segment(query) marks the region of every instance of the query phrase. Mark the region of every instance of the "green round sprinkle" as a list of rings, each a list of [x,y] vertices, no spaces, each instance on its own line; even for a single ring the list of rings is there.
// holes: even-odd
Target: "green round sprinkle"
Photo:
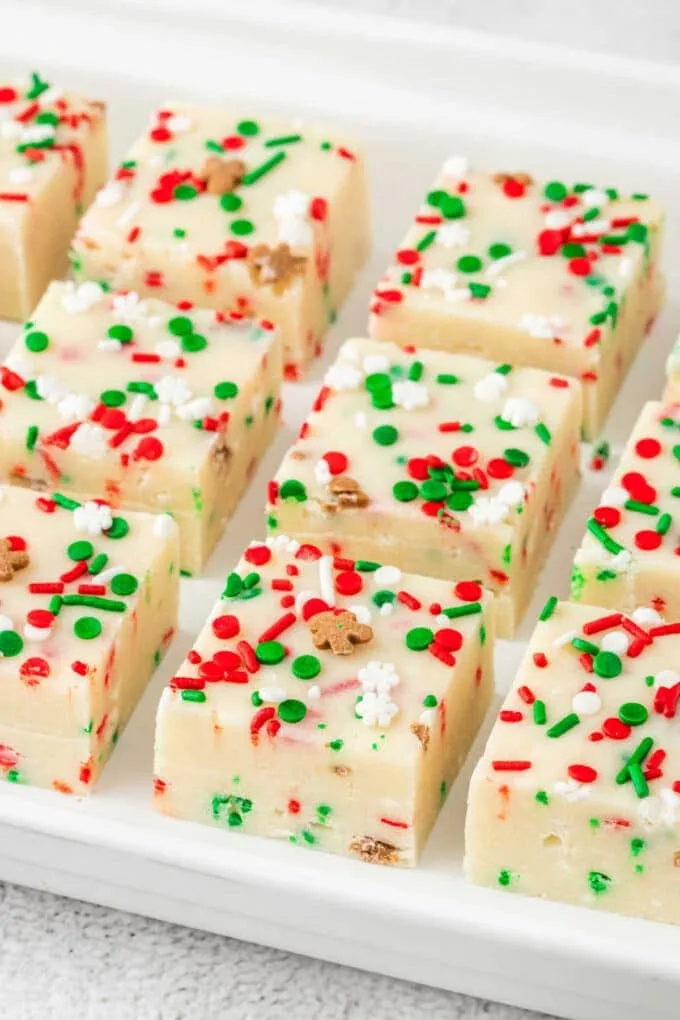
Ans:
[[[291,665],[291,669],[294,676],[301,680],[310,680],[318,676],[321,671],[321,665],[319,659],[312,654],[296,656]]]
[[[44,332],[36,331],[27,334],[24,339],[27,349],[33,353],[39,353],[43,351],[48,347],[49,341],[48,337]]]
[[[586,249],[582,244],[576,243],[567,243],[562,246],[561,251],[562,256],[569,258],[585,257],[587,253]]]
[[[78,638],[85,640],[93,639],[99,636],[102,631],[102,624],[97,618],[93,617],[83,616],[76,620],[73,627],[74,633]]]
[[[593,664],[593,668],[595,673],[602,678],[609,679],[617,677],[622,671],[622,665],[620,657],[613,652],[605,651],[601,651],[594,657]]]
[[[445,219],[454,219],[463,218],[466,214],[466,208],[462,199],[458,196],[453,196],[445,194],[439,205],[439,209]]]
[[[632,223],[627,227],[626,232],[629,240],[640,243],[644,243],[648,236],[648,228],[645,224],[639,223]]]
[[[237,236],[245,236],[252,233],[254,229],[253,223],[247,219],[238,219],[230,222],[230,229],[233,234]]]
[[[207,345],[207,341],[205,337],[199,334],[191,333],[182,336],[180,341],[182,349],[186,352],[193,353],[203,350]]]
[[[420,488],[420,494],[423,499],[436,502],[444,500],[448,492],[447,486],[442,482],[434,479],[430,479],[423,482]]]
[[[489,257],[495,260],[506,257],[512,253],[512,249],[510,245],[501,242],[490,245],[488,252]]]
[[[126,400],[126,393],[120,390],[112,389],[103,391],[100,395],[100,402],[109,407],[118,407],[124,404]]]
[[[133,338],[133,330],[128,325],[122,324],[114,324],[108,328],[107,333],[108,337],[122,343],[129,343]]]
[[[370,373],[365,380],[365,386],[367,390],[372,393],[382,389],[390,389],[392,381],[390,376],[387,373]]]
[[[108,538],[115,539],[120,539],[125,537],[129,531],[129,524],[123,517],[113,516],[111,527],[105,532]]]
[[[433,708],[437,706],[438,702],[436,696],[432,694],[427,694],[423,700],[423,706],[426,708]]]
[[[287,723],[293,724],[301,722],[305,717],[307,713],[307,707],[302,701],[295,699],[286,699],[279,703],[277,708],[277,712],[280,719]]]
[[[192,333],[193,329],[193,323],[191,319],[186,316],[176,316],[168,321],[167,328],[170,333],[176,336],[183,336]]]
[[[298,502],[304,502],[307,498],[306,488],[303,483],[295,479],[288,479],[282,483],[279,493],[281,499],[293,499]]]
[[[396,593],[387,589],[381,589],[373,593],[372,600],[375,605],[379,607],[387,603],[393,603],[396,599]]]
[[[372,434],[374,440],[378,445],[385,446],[393,445],[398,439],[399,435],[398,431],[394,426],[388,425],[383,425],[375,428]]]
[[[464,255],[459,258],[457,262],[457,267],[460,272],[469,273],[475,273],[481,270],[482,266],[482,261],[477,255]]]
[[[416,627],[408,631],[405,637],[406,646],[411,650],[420,651],[427,649],[434,639],[434,635],[431,629],[424,627]]]
[[[243,136],[250,137],[257,135],[260,130],[259,124],[253,120],[242,120],[237,125],[236,129],[238,133]]]
[[[173,193],[174,198],[181,201],[185,201],[193,199],[197,196],[198,192],[196,188],[189,184],[180,184],[175,189]]]
[[[70,558],[75,561],[79,561],[88,559],[93,555],[94,549],[92,543],[86,540],[79,540],[70,544],[67,549],[67,553]]]
[[[392,492],[395,499],[401,502],[408,502],[417,498],[418,494],[418,487],[414,482],[403,480],[394,484]]]
[[[447,507],[452,510],[461,512],[466,510],[473,504],[473,495],[468,491],[460,490],[452,493],[447,500]]]
[[[258,661],[264,665],[275,665],[281,662],[284,658],[286,654],[285,647],[278,641],[273,640],[263,642],[258,644],[255,650],[255,654]]]
[[[514,467],[524,467],[528,465],[530,461],[530,456],[524,451],[518,448],[506,448],[503,455],[505,460]]]
[[[552,181],[547,183],[544,189],[544,195],[549,201],[560,202],[567,198],[568,190],[562,182],[558,181]]]
[[[127,596],[133,594],[137,590],[139,582],[135,576],[129,573],[116,574],[111,580],[110,585],[113,593],[120,596]]]
[[[236,397],[239,391],[239,387],[236,383],[229,381],[221,381],[215,385],[213,392],[216,398],[222,400],[230,399]]]
[[[426,203],[436,208],[440,208],[442,202],[448,198],[447,192],[440,190],[433,190],[426,195]]]
[[[646,707],[640,703],[634,702],[628,702],[621,705],[618,712],[619,719],[624,723],[633,726],[643,725],[648,719],[648,711]]]
[[[24,644],[22,637],[15,630],[4,630],[0,632],[0,654],[5,657],[13,657],[17,655],[22,651]]]
[[[236,212],[243,204],[242,199],[237,195],[233,193],[225,193],[220,198],[220,207],[226,212]]]
[[[394,406],[392,391],[391,389],[381,389],[374,391],[371,395],[372,406],[381,410],[388,410]]]

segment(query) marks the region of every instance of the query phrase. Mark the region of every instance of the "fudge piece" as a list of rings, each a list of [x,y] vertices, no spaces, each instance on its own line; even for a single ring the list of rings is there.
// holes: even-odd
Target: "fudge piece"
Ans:
[[[665,623],[654,609],[638,608],[630,615],[590,606],[580,606],[549,600],[471,781],[466,828],[465,874],[474,882],[497,888],[680,924],[677,870],[680,865],[680,747],[675,736],[680,695],[680,623]]]
[[[478,353],[489,358],[537,367],[576,377],[584,384],[584,434],[595,438],[621,385],[621,381],[661,303],[664,289],[657,269],[662,210],[644,195],[621,196],[614,188],[603,190],[588,184],[567,185],[560,181],[535,182],[526,174],[491,174],[469,170],[463,158],[448,159],[372,299],[371,336],[404,344]]]
[[[650,402],[643,407],[611,481],[589,519],[582,543],[575,555],[571,587],[571,599],[628,611],[639,605],[650,605],[674,619],[680,619],[680,540],[674,519],[680,510],[680,409],[679,405]]]
[[[666,361],[666,375],[667,379],[666,388],[664,394],[664,400],[671,401],[680,402],[680,337],[678,337]]]
[[[185,301],[222,310],[250,311],[276,322],[283,332],[287,375],[294,379],[320,349],[324,334],[368,254],[370,243],[368,198],[363,159],[354,142],[341,141],[309,126],[239,117],[229,110],[193,106],[174,102],[154,114],[146,134],[137,141],[84,218],[74,242],[72,262],[77,279],[107,280],[111,285],[174,302]]]
[[[403,574],[396,567],[321,555],[319,548],[282,537],[250,545],[188,656],[163,693],[158,710],[155,746],[155,802],[163,813],[223,828],[286,839],[293,843],[384,864],[413,865],[485,715],[493,689],[492,643],[487,596],[476,582],[456,583]]]
[[[88,794],[173,635],[176,624],[179,582],[177,527],[168,515],[131,514],[123,516],[103,501],[80,503],[59,493],[40,495],[17,487],[1,486],[0,495],[0,776],[8,781],[49,787],[64,793]]]
[[[96,190],[104,183],[108,172],[107,142],[104,105],[68,92],[63,92],[33,72],[29,79],[0,83],[0,264],[0,318],[23,319],[31,312],[51,279],[63,276],[68,267],[68,249],[82,209],[92,201]]]
[[[577,382],[528,368],[514,369],[467,356],[427,350],[412,351],[370,340],[350,340],[343,346],[296,444],[290,449],[269,489],[269,528],[318,544],[336,554],[391,562],[410,572],[451,579],[476,578],[497,594],[497,627],[502,637],[510,635],[519,621],[578,478],[578,441],[581,411],[580,388]]]
[[[57,487],[81,499],[104,497],[115,507],[151,511],[171,511],[180,526],[182,570],[197,572],[219,538],[257,462],[278,427],[281,370],[280,342],[269,322],[225,321],[222,314],[207,310],[180,310],[154,299],[142,300],[134,293],[108,293],[97,282],[52,284],[0,370],[0,479],[36,487]]]

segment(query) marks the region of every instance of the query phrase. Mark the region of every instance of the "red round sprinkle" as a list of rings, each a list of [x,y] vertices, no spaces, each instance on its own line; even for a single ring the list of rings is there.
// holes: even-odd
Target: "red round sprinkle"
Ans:
[[[47,610],[43,609],[35,609],[27,612],[27,623],[32,626],[38,628],[48,628],[52,626],[55,618],[53,614]]]
[[[168,128],[160,126],[150,131],[150,138],[156,142],[168,142],[173,136]]]
[[[191,649],[187,654],[187,659],[190,663],[195,664],[202,662],[202,656],[195,649]]]
[[[363,587],[363,582],[360,574],[355,571],[346,571],[338,574],[336,578],[336,588],[339,593],[343,595],[355,595],[361,591]]]
[[[208,682],[215,682],[220,680],[226,671],[215,661],[208,660],[202,662],[199,667],[199,675]],[[237,660],[240,666],[240,659],[233,653],[226,653],[233,655]]]
[[[244,137],[237,135],[231,135],[224,138],[221,143],[223,148],[230,151],[237,150],[243,147],[246,143]]]
[[[319,613],[328,611],[330,607],[328,605],[325,601],[316,597],[314,597],[307,600],[303,605],[301,613],[304,620],[306,621]]]
[[[429,477],[429,468],[428,461],[424,458],[420,457],[410,458],[407,464],[407,471],[411,478],[417,480],[427,480]]]
[[[453,590],[456,597],[462,601],[470,602],[474,602],[478,601],[482,598],[483,590],[480,584],[474,581],[460,581],[455,585]]]
[[[472,446],[466,445],[460,447],[453,451],[452,456],[452,460],[457,466],[464,467],[470,467],[474,465],[479,458],[478,450]]]
[[[618,508],[606,506],[600,506],[595,509],[593,515],[598,524],[605,528],[612,528],[617,526],[620,522],[621,518],[621,514]]]
[[[52,513],[56,511],[57,504],[51,499],[43,497],[38,497],[35,502],[36,508],[45,513]]]
[[[420,256],[418,251],[414,249],[403,249],[397,252],[396,258],[399,263],[405,265],[413,265],[419,260]]]
[[[242,242],[234,240],[230,240],[226,242],[224,249],[228,259],[241,259],[246,257],[248,253],[248,247]]]
[[[26,541],[23,537],[16,535],[6,536],[6,540],[9,544],[11,551],[24,551],[27,547]]]
[[[272,555],[269,547],[263,544],[263,545],[252,546],[246,550],[244,557],[247,562],[253,565],[262,566],[268,563]]]
[[[654,459],[661,453],[662,447],[660,442],[656,439],[652,437],[646,437],[641,439],[636,443],[635,450],[637,455],[644,459]]]
[[[314,561],[320,559],[322,554],[321,551],[317,546],[310,544],[302,544],[297,551],[294,558],[306,561]]]
[[[568,767],[568,775],[577,782],[582,783],[592,783],[597,779],[598,775],[597,771],[593,768],[589,766],[581,764],[573,764]]]
[[[652,530],[641,530],[635,534],[634,538],[635,544],[640,550],[647,551],[652,551],[660,547],[663,540],[663,536],[657,532]]]
[[[430,517],[436,517],[442,509],[443,501],[439,501],[435,502],[431,501],[425,501],[420,508],[422,513]]]
[[[616,717],[609,717],[603,722],[602,727],[603,732],[608,738],[616,740],[622,740],[627,738],[631,732],[631,727]]]
[[[339,475],[346,471],[348,466],[348,458],[344,453],[335,451],[330,451],[323,454],[323,459],[325,460],[332,475]]]
[[[559,250],[562,244],[562,233],[557,230],[547,229],[540,232],[537,239],[537,243],[540,254],[548,256],[553,255]]]
[[[650,485],[642,474],[638,472],[627,472],[621,479],[621,486],[626,489],[632,499],[648,504],[654,503],[657,497],[656,490]]]
[[[222,615],[215,618],[212,623],[212,629],[214,634],[217,638],[225,640],[237,636],[240,630],[240,623],[237,617],[232,615]]]
[[[50,667],[48,661],[41,657],[28,657],[22,664],[20,668],[20,674],[24,677],[36,677],[45,678],[50,675]]]
[[[88,673],[88,665],[80,660],[76,660],[71,663],[71,669],[79,675],[84,676]]]
[[[299,801],[294,799],[289,800],[287,808],[289,813],[294,814],[298,814],[301,809],[301,805]]]
[[[10,86],[5,86],[0,88],[0,103],[5,104],[14,102],[18,97],[16,90]]]
[[[103,413],[99,416],[99,422],[102,427],[114,430],[120,429],[126,423],[126,414],[121,408],[107,407]]]
[[[326,220],[328,213],[328,203],[326,199],[322,197],[316,197],[311,200],[309,210],[309,214],[312,219],[318,222],[323,222]]]
[[[588,276],[591,271],[591,264],[589,259],[585,257],[577,257],[568,261],[568,269],[573,275],[582,276]]]
[[[502,187],[504,194],[509,198],[519,198],[524,196],[525,192],[525,186],[519,181],[513,178],[508,178],[503,182]]]
[[[148,436],[140,441],[135,451],[136,458],[142,458],[151,461],[158,460],[163,455],[164,449],[162,442],[154,436]]]
[[[459,631],[453,628],[444,627],[435,632],[434,639],[437,644],[451,652],[456,652],[462,647],[463,641],[463,636]]]
[[[241,669],[243,665],[240,655],[235,652],[228,650],[219,650],[213,656],[212,661],[218,668],[222,674]]]
[[[503,479],[511,477],[514,472],[514,467],[502,458],[492,458],[487,465],[486,471],[489,476],[496,479]]]

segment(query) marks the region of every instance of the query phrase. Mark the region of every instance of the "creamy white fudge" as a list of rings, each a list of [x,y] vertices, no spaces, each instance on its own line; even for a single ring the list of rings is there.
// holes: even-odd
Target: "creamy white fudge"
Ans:
[[[269,488],[268,529],[321,545],[326,552],[393,563],[410,572],[451,579],[476,578],[497,595],[498,631],[503,637],[511,634],[520,619],[578,478],[578,444],[581,413],[580,387],[576,381],[528,368],[514,368],[463,355],[429,350],[408,350],[376,341],[354,339],[343,345],[299,437],[285,458]]]
[[[189,654],[164,691],[158,709],[155,744],[155,804],[168,815],[356,857],[366,862],[413,866],[485,715],[493,689],[489,598],[475,581],[456,584],[403,574],[395,567],[322,555],[318,547],[281,537],[248,548]]]
[[[676,879],[680,860],[680,746],[675,736],[680,695],[680,623],[666,623],[654,609],[640,608],[629,614],[591,606],[580,606],[549,600],[471,781],[466,828],[465,874],[474,882],[505,890],[680,924],[680,888]]]
[[[58,492],[38,495],[18,487],[1,486],[0,491],[0,777],[10,782],[33,784],[72,794],[87,794],[95,782],[172,637],[176,628],[179,568],[177,527],[168,515],[121,514],[102,501],[79,503]]]
[[[63,276],[68,266],[69,246],[81,212],[91,201],[108,174],[107,136],[104,104],[61,89],[34,73],[26,78],[0,83],[0,289],[0,318],[20,320],[31,312],[51,279]]]
[[[662,220],[661,208],[643,194],[623,195],[613,188],[603,189],[586,183],[536,182],[527,173],[486,173],[470,169],[465,158],[448,159],[372,298],[370,331],[373,337],[417,346],[466,351],[577,377],[584,387],[583,426],[586,438],[596,438],[629,366],[661,304],[664,289],[657,267]]]
[[[0,479],[34,487],[57,487],[79,499],[104,498],[117,508],[172,513],[180,527],[182,570],[192,573],[199,571],[240,498],[259,459],[278,427],[281,374],[281,341],[270,323],[226,317],[216,311],[178,308],[131,293],[108,292],[95,282],[52,284],[0,369]]]
[[[229,110],[170,102],[153,114],[148,130],[132,148],[83,220],[73,245],[72,265],[77,279],[93,279],[173,302],[186,301],[224,311],[252,312],[277,323],[283,334],[287,376],[295,379],[321,347],[325,331],[345,297],[370,248],[368,197],[362,154],[356,144],[310,126],[241,116]]]
[[[588,522],[582,543],[575,556],[571,586],[571,599],[628,611],[639,605],[651,605],[671,619],[680,619],[680,444],[680,405],[651,402],[644,406],[612,478]]]

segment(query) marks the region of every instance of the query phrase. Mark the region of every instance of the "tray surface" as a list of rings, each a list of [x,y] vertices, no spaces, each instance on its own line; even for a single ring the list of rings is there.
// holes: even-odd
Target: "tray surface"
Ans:
[[[677,299],[680,209],[676,173],[680,144],[671,134],[680,100],[680,78],[670,71],[608,60],[599,71],[588,59],[530,51],[439,32],[429,48],[421,28],[409,41],[397,24],[369,18],[363,31],[339,18],[333,39],[322,24],[291,18],[298,31],[237,12],[223,20],[219,51],[207,18],[182,34],[173,3],[152,55],[143,29],[156,8],[154,3],[122,5],[124,12],[91,14],[71,3],[31,24],[29,5],[8,3],[17,12],[0,47],[4,68],[19,69],[18,58],[109,102],[112,158],[118,159],[145,124],[151,107],[173,94],[237,104],[246,112],[271,107],[265,100],[274,91],[284,112],[342,125],[366,142],[375,211],[375,250],[307,383],[284,387],[285,423],[203,578],[183,582],[181,632],[136,712],[92,798],[79,802],[37,790],[0,785],[0,878],[393,975],[570,1017],[615,1020],[671,1018],[680,988],[680,929],[475,888],[465,883],[460,869],[466,783],[491,720],[451,793],[418,870],[381,869],[280,844],[167,819],[153,812],[150,804],[153,716],[160,689],[188,649],[243,545],[263,533],[265,481],[272,474],[309,407],[323,372],[344,337],[364,334],[369,293],[442,159],[458,151],[482,166],[585,180],[653,193],[670,209],[666,253],[670,297],[666,309],[623,388],[605,431],[616,458],[644,400],[659,397],[663,383],[663,362],[680,319]],[[584,472],[584,481],[562,528],[517,641],[500,643],[496,657],[499,695],[511,679],[537,612],[548,594],[566,594],[573,552],[607,475]],[[60,65],[49,59],[75,30],[82,45],[61,51]],[[0,323],[0,354],[12,343],[17,328]],[[124,68],[116,57],[117,43],[125,38],[132,51]],[[445,41],[461,58],[461,67],[446,61]],[[591,86],[601,72],[604,94],[592,98]],[[621,109],[622,95],[637,95],[633,108]],[[560,81],[573,83],[560,101]]]

